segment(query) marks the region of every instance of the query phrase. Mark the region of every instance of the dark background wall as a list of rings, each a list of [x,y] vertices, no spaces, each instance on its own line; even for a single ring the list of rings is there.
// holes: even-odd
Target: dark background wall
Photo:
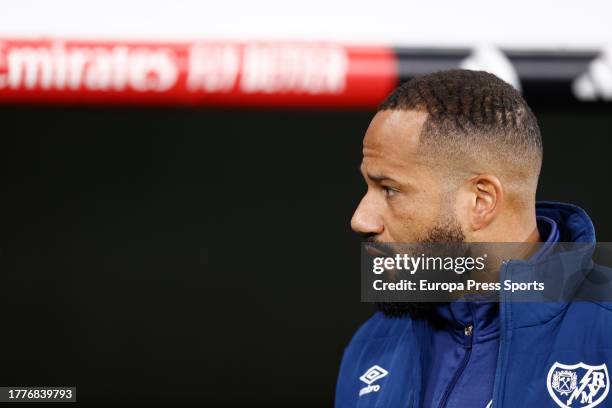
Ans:
[[[0,385],[76,385],[81,406],[150,405],[251,406],[331,406],[341,351],[359,325],[373,309],[359,302],[359,239],[350,233],[349,218],[364,189],[358,170],[362,138],[372,112],[315,112],[97,108],[1,107],[0,164],[2,171],[0,266],[3,327],[0,339]],[[610,105],[535,105],[545,142],[545,161],[538,198],[573,202],[585,208],[594,220],[600,241],[612,241],[612,215],[609,211],[612,139]]]

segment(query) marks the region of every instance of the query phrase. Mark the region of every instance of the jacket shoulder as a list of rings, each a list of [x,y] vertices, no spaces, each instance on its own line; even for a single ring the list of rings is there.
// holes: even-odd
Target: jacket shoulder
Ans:
[[[361,342],[368,341],[380,338],[384,338],[398,336],[402,335],[405,331],[412,323],[410,317],[395,318],[397,317],[387,317],[381,312],[377,312],[369,319],[356,331],[351,340],[351,344]]]

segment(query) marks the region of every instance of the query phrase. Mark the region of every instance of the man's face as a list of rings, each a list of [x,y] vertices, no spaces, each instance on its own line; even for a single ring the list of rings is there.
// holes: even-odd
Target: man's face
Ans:
[[[376,114],[367,130],[363,143],[363,156],[361,171],[367,185],[367,191],[356,210],[351,221],[352,229],[378,242],[457,242],[465,239],[454,213],[453,195],[439,167],[433,165],[434,158],[419,153],[419,137],[423,124],[427,117],[427,113],[416,111],[385,110]]]

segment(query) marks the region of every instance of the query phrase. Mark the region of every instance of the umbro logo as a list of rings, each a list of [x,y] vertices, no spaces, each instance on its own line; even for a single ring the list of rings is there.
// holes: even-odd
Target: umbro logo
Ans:
[[[367,370],[363,375],[358,378],[368,386],[362,388],[359,393],[359,396],[379,391],[380,385],[376,384],[372,384],[376,381],[388,375],[388,371],[378,365],[374,365]]]

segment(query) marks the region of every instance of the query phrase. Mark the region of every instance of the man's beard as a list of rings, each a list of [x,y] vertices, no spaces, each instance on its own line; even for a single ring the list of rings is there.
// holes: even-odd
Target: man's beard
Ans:
[[[385,316],[398,318],[408,316],[414,319],[422,319],[433,320],[435,317],[435,309],[443,302],[379,302],[375,305]],[[422,237],[416,240],[418,243],[460,243],[465,242],[465,236],[456,218],[452,216],[444,221],[437,224]]]

